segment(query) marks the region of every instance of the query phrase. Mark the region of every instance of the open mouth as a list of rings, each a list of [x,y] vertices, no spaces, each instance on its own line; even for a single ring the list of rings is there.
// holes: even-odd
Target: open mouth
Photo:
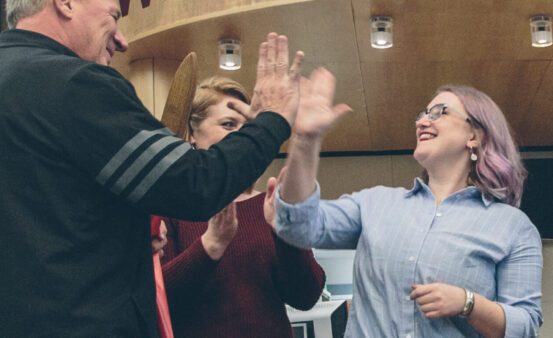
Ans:
[[[420,134],[419,132],[418,139],[420,141],[426,141],[432,139],[434,139],[436,136],[437,135],[429,132],[421,132]]]

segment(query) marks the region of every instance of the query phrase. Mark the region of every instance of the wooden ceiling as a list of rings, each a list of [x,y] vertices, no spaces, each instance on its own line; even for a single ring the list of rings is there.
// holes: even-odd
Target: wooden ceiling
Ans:
[[[414,115],[426,105],[437,87],[450,83],[471,85],[489,94],[503,110],[514,131],[519,144],[526,147],[553,147],[553,47],[533,48],[530,41],[529,17],[538,14],[553,14],[553,2],[549,0],[315,0],[278,1],[264,0],[175,0],[157,1],[143,9],[137,4],[131,6],[129,15],[122,20],[122,29],[130,41],[129,51],[116,58],[114,66],[121,69],[134,60],[153,57],[179,60],[192,50],[199,54],[200,78],[218,74],[231,77],[253,88],[258,45],[271,30],[288,36],[292,50],[303,50],[306,55],[304,75],[320,65],[327,68],[337,76],[336,101],[348,103],[354,110],[328,135],[322,151],[393,151],[411,149],[415,146]],[[242,70],[232,72],[219,70],[217,66],[217,40],[230,37],[242,40]],[[370,45],[370,16],[388,15],[394,18],[394,47],[383,50],[373,49]]]

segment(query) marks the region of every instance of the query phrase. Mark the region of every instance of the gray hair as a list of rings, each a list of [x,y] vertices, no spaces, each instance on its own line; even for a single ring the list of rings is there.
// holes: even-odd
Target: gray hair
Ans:
[[[46,1],[44,0],[6,0],[6,13],[8,28],[15,28],[19,20],[23,18],[31,16],[41,11],[45,7]]]

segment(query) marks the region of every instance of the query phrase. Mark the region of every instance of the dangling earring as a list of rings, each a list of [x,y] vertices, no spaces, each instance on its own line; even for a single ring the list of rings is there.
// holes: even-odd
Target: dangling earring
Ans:
[[[478,160],[478,156],[477,155],[474,151],[472,147],[470,147],[470,159],[472,162],[476,162]]]
[[[191,143],[191,145],[192,149],[196,150],[196,146],[195,143]]]

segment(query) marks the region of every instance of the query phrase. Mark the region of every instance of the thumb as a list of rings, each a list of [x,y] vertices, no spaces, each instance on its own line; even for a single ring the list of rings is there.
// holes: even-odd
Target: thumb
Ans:
[[[273,196],[277,183],[277,179],[274,177],[270,177],[267,182],[266,189],[266,195],[265,199],[268,200],[273,198]]]
[[[340,103],[342,104],[338,104],[333,107],[333,112],[339,116],[341,117],[342,116],[352,111],[352,108],[346,104]]]

